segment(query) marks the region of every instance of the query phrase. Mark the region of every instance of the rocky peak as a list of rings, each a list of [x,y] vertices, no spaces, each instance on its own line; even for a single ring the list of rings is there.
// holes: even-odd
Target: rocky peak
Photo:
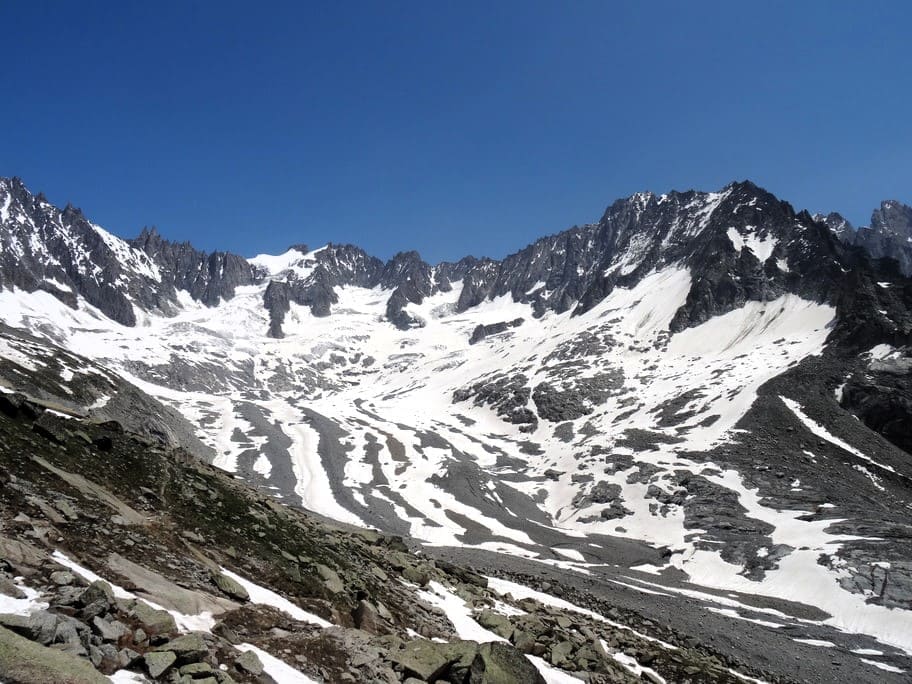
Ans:
[[[177,243],[164,239],[154,227],[143,229],[139,236],[130,242],[131,246],[145,253],[159,266],[165,283],[173,288],[187,291],[192,298],[209,306],[216,306],[221,300],[233,298],[237,286],[249,285],[257,281],[258,277],[251,264],[245,258],[226,252],[207,253],[196,249],[188,242]]]
[[[78,295],[117,322],[128,326],[135,324],[134,304],[149,310],[170,311],[175,299],[174,291],[161,286],[161,274],[146,255],[130,247],[126,242],[90,223],[79,209],[69,204],[62,210],[50,204],[40,195],[32,195],[19,178],[4,179],[0,188],[0,269],[0,287],[14,287],[30,292],[41,290],[48,292],[68,306],[76,308]]]
[[[827,215],[819,214],[814,214],[813,220],[824,223],[841,241],[851,244],[855,241],[856,228],[840,214],[836,212],[831,212]]]
[[[854,243],[866,249],[874,258],[890,258],[896,260],[903,274],[912,277],[912,208],[894,200],[882,201],[880,208],[873,212],[870,227],[858,229]]]
[[[886,200],[881,203],[881,207],[872,213],[871,224],[871,229],[884,231],[907,237],[912,237],[912,208],[895,200]]]

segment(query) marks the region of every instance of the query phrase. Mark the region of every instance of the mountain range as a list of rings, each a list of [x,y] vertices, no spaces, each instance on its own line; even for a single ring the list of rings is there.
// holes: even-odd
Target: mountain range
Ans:
[[[169,241],[153,228],[128,241],[108,232],[71,205],[61,209],[14,178],[0,180],[0,368],[3,496],[1,540],[7,589],[0,628],[40,649],[51,647],[108,675],[167,681],[296,681],[593,681],[907,681],[912,656],[912,208],[887,200],[858,231],[836,213],[811,216],[746,180],[712,192],[639,193],[611,204],[597,222],[547,236],[500,260],[474,257],[431,265],[410,251],[383,261],[352,245],[292,246],[283,254],[246,257]],[[177,617],[156,636],[137,615],[151,607]],[[104,610],[90,615],[92,581],[103,578]],[[71,640],[55,637],[63,616],[73,620]],[[33,680],[2,668],[0,680]]]

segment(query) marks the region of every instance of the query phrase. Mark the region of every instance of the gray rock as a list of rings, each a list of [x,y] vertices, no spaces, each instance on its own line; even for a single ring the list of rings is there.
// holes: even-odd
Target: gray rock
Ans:
[[[426,569],[408,565],[402,571],[402,577],[406,580],[421,587],[426,587],[430,580],[430,574]]]
[[[202,633],[196,632],[192,632],[179,636],[156,648],[156,651],[172,652],[182,659],[196,660],[201,658],[208,653],[209,648]]]
[[[102,675],[86,660],[56,649],[48,648],[0,627],[0,681],[9,682],[20,682],[32,684],[59,684],[63,682],[70,684],[110,684],[110,680]]]
[[[125,648],[118,651],[117,657],[117,661],[121,669],[131,666],[141,658],[143,658],[141,654],[129,648]]]
[[[220,590],[230,597],[241,602],[245,602],[249,600],[249,595],[246,589],[239,583],[230,577],[220,573],[213,573],[213,582]]]
[[[343,592],[345,588],[344,584],[339,576],[334,570],[323,564],[317,564],[316,569],[323,581],[324,587],[332,594],[339,594]]]
[[[65,586],[73,584],[76,580],[76,578],[74,574],[68,571],[56,571],[50,574],[50,578],[51,582],[58,586]]]
[[[258,656],[252,651],[245,651],[235,659],[234,663],[236,667],[247,673],[256,677],[263,673],[264,667]]]
[[[110,622],[98,616],[92,619],[92,624],[95,630],[102,638],[105,641],[117,643],[124,636],[129,632],[129,628],[121,622],[116,620]]]
[[[152,608],[142,601],[131,601],[128,610],[128,614],[139,623],[141,627],[146,634],[154,636],[177,632],[177,627],[173,617],[166,611]]]
[[[177,656],[174,652],[166,651],[153,651],[147,653],[143,656],[146,667],[149,674],[152,678],[157,678],[163,675],[177,660]]]
[[[559,666],[563,663],[568,660],[574,648],[573,642],[568,641],[559,641],[552,645],[548,652],[548,660],[552,665]]]
[[[514,628],[511,622],[507,617],[489,609],[485,609],[477,616],[476,620],[480,625],[502,637],[509,639],[514,632]]]
[[[115,598],[113,590],[109,584],[101,580],[97,580],[89,585],[79,596],[78,600],[81,605],[86,606],[98,602],[105,606],[105,613],[114,604]]]
[[[0,594],[2,594],[13,598],[22,599],[26,597],[26,594],[20,589],[17,586],[11,579],[5,576],[0,576]]]

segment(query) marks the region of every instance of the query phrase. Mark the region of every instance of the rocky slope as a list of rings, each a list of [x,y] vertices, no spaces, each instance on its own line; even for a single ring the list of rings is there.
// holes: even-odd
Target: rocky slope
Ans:
[[[498,635],[546,663],[598,680],[648,672],[675,682],[704,676],[683,667],[759,673],[768,681],[900,681],[910,668],[912,597],[912,460],[908,444],[912,283],[895,264],[837,239],[830,227],[746,181],[712,192],[640,193],[612,204],[598,222],[549,236],[500,261],[474,258],[430,266],[412,251],[383,262],[352,246],[292,247],[283,255],[246,258],[171,243],[150,230],[128,243],[26,191],[19,181],[2,181],[0,239],[14,251],[0,259],[0,385],[88,425],[115,419],[143,458],[181,462],[179,477],[248,486],[256,505],[309,521],[305,537],[346,524],[403,537],[425,555],[393,570],[412,575],[398,600],[359,576],[373,561],[369,551],[351,550],[358,562],[301,551],[346,582],[354,569],[356,591],[340,603],[329,595],[292,592],[277,574],[279,559],[256,546],[225,557],[233,541],[217,535],[203,553],[227,571],[299,601],[298,608],[345,628],[362,600],[380,612],[381,603],[404,641],[422,631],[423,610],[406,611],[416,601],[444,606],[454,631],[434,635],[486,641]],[[496,576],[486,587],[572,611],[554,595],[592,609],[594,624],[516,623],[517,601],[487,604],[463,597],[467,563]],[[188,588],[213,593],[211,572],[180,566],[175,551],[164,566],[128,553],[105,523],[98,560],[116,554]],[[614,636],[591,640],[592,625],[615,623],[714,661],[678,667]],[[441,655],[457,681],[494,652],[456,646]],[[217,508],[180,518],[173,529],[205,537],[194,518],[220,514]],[[41,457],[110,491],[116,484],[92,472]],[[312,677],[336,681],[342,670],[315,671],[306,657],[301,666]],[[135,511],[151,504],[119,490],[111,495]],[[126,575],[101,564],[91,569],[119,584]],[[277,656],[297,667],[294,647],[280,644]],[[419,567],[436,581],[423,588],[412,570]],[[318,611],[312,598],[325,599],[339,614]],[[405,674],[374,639],[395,676]],[[92,565],[73,545],[61,551]],[[120,607],[106,617],[128,624]],[[273,544],[299,556],[284,539]],[[398,577],[380,562],[381,577]],[[46,410],[36,421],[58,420]]]
[[[18,395],[0,395],[0,607],[0,639],[0,678],[7,682],[100,682],[117,672],[115,681],[290,682],[316,678],[333,682],[545,682],[532,660],[553,680],[552,667],[585,674],[591,682],[640,681],[633,673],[645,667],[655,681],[736,682],[729,667],[753,668],[714,653],[709,644],[685,644],[685,637],[631,614],[611,620],[578,609],[513,597],[490,587],[488,579],[470,570],[410,553],[402,540],[365,530],[341,527],[278,504],[180,450],[125,432],[118,423],[89,421],[61,414]]]

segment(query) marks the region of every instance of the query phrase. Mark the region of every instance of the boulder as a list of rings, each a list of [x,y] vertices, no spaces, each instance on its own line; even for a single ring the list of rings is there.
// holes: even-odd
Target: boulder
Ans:
[[[175,622],[173,616],[166,611],[158,609],[154,609],[143,601],[131,601],[127,611],[128,615],[137,621],[145,633],[153,636],[171,633],[177,631],[177,627]]]
[[[155,649],[157,651],[172,652],[183,661],[194,661],[199,660],[205,656],[208,652],[209,648],[201,632],[191,632],[175,638]]]
[[[514,628],[511,622],[507,617],[489,609],[485,609],[477,616],[477,622],[483,627],[492,631],[499,636],[508,639],[513,635]]]
[[[362,599],[351,613],[356,627],[371,634],[379,634],[386,630],[383,629],[383,622],[376,607],[370,602]]]
[[[247,602],[249,599],[249,595],[246,589],[240,583],[228,576],[220,573],[213,573],[213,582],[219,589],[231,598],[241,602]]]
[[[458,641],[440,643],[423,640],[416,640],[405,644],[400,650],[391,652],[389,656],[390,661],[399,666],[407,677],[414,677],[422,681],[434,681],[469,682],[473,684],[546,684],[544,680],[535,667],[527,658],[509,644],[497,642],[484,644],[468,641]]]
[[[155,651],[144,654],[144,661],[149,674],[153,678],[157,678],[164,674],[177,660],[177,655],[169,651]]]
[[[99,616],[95,616],[92,621],[92,625],[97,634],[99,634],[104,641],[116,643],[129,632],[128,627],[121,622],[116,620],[109,622]]]
[[[50,579],[52,583],[58,586],[67,586],[72,584],[76,581],[76,577],[72,572],[64,570],[65,571],[56,571],[51,573]]]
[[[568,641],[556,641],[550,648],[548,654],[548,659],[552,665],[558,666],[566,660],[568,659],[573,650],[574,646],[572,642]]]
[[[531,662],[517,650],[507,644],[495,642],[480,645],[470,668],[468,681],[474,684],[512,684],[516,682],[522,682],[526,684],[546,684],[546,681]]]
[[[407,565],[402,571],[403,578],[408,581],[421,587],[426,587],[430,580],[429,572],[424,568]]]
[[[32,684],[110,684],[110,680],[94,669],[89,661],[59,650],[48,648],[0,627],[0,681],[9,682],[28,682]]]
[[[259,676],[264,672],[264,667],[260,659],[254,651],[245,651],[235,659],[234,663],[237,668],[255,677]]]
[[[112,588],[107,582],[100,580],[96,580],[89,585],[80,595],[78,600],[83,605],[88,605],[97,601],[105,602],[109,606],[113,604],[115,600],[115,596]]]
[[[327,566],[322,564],[317,564],[316,569],[323,581],[324,586],[330,594],[341,594],[344,590],[344,584],[338,574],[333,570]]]

